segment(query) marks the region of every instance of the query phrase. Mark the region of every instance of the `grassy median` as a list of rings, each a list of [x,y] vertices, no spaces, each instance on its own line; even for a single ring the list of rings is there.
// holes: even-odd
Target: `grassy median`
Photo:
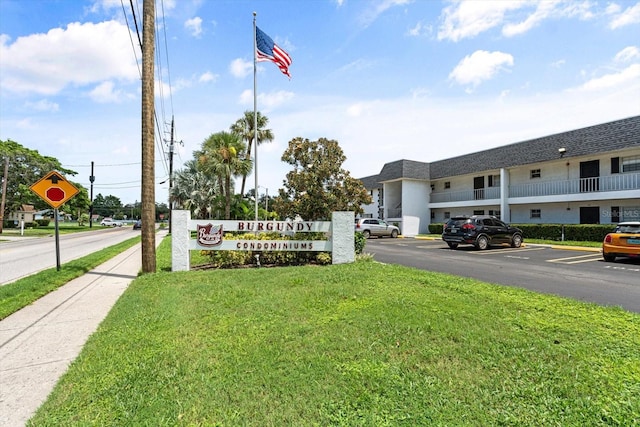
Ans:
[[[631,426],[640,424],[640,316],[625,311],[437,273],[363,260],[348,265],[200,271],[176,273],[162,272],[141,276],[130,286],[28,425],[279,426],[422,426],[493,425]],[[165,269],[170,239],[166,238],[158,249],[158,270]]]
[[[56,267],[47,269],[5,285],[0,286],[0,320],[36,301],[43,296],[66,284],[70,281],[85,274],[94,268],[140,242],[140,235],[90,254],[84,257],[62,264],[59,271]]]

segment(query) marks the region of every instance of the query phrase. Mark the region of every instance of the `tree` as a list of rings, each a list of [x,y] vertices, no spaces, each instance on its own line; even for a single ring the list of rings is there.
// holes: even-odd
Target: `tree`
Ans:
[[[211,135],[203,141],[201,150],[194,153],[198,160],[199,166],[205,174],[218,177],[218,180],[223,183],[222,192],[225,202],[225,219],[230,219],[231,202],[232,198],[232,177],[247,174],[251,170],[252,162],[244,157],[245,145],[237,134],[222,131]]]
[[[254,127],[255,123],[253,111],[245,111],[243,118],[237,120],[230,128],[231,132],[238,134],[246,144],[247,149],[246,150],[245,160],[251,160],[252,148],[254,137]],[[257,127],[258,131],[257,136],[257,144],[259,145],[264,142],[270,142],[274,139],[274,135],[270,129],[264,129],[268,124],[269,119],[258,111],[257,114]],[[245,194],[245,189],[246,177],[250,170],[243,174],[240,194]]]
[[[199,169],[197,160],[190,160],[184,163],[184,168],[176,172],[174,175],[173,185],[170,192],[170,199],[176,209],[185,209],[190,211],[196,218],[203,219],[208,217],[216,205],[219,185],[219,181],[216,176],[209,176]]]
[[[346,158],[337,141],[321,138],[317,141],[311,141],[298,137],[290,141],[287,148],[283,154],[281,160],[293,166],[293,170],[287,173],[284,188],[279,190],[279,195],[273,200],[274,208],[282,217],[292,218],[299,214],[304,220],[330,220],[332,211],[353,211],[357,213],[363,213],[362,206],[372,202],[371,197],[360,180],[351,177],[349,172],[341,168]]]
[[[123,205],[118,197],[112,195],[104,196],[99,193],[94,197],[94,212],[99,215],[105,217],[115,217],[123,215],[124,211]]]
[[[5,200],[4,211],[0,215],[4,218],[5,214],[16,210],[23,204],[33,205],[38,210],[47,208],[48,204],[30,190],[30,186],[36,182],[48,173],[55,170],[66,176],[76,176],[77,172],[62,167],[58,159],[42,155],[36,150],[31,150],[12,140],[0,141],[0,157],[4,166],[5,159],[9,159],[6,186],[6,192],[2,194]],[[2,167],[2,174],[5,172]]]

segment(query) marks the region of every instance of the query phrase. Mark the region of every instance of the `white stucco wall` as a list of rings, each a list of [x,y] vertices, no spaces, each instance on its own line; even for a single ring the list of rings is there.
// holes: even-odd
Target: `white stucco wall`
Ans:
[[[374,190],[370,190],[370,194],[372,194],[372,198],[373,202],[370,204],[363,206],[364,214],[361,216],[365,217],[378,218],[379,202],[379,190],[375,189]]]
[[[402,234],[406,236],[414,236],[420,234],[424,234],[428,233],[428,225],[430,221],[430,216],[428,202],[428,195],[430,191],[430,186],[428,182],[424,181],[416,181],[404,180],[402,187],[402,198],[403,202],[402,209]]]

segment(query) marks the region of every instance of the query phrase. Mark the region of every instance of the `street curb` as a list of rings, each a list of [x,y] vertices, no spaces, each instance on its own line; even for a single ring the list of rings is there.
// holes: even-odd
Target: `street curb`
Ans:
[[[553,249],[565,250],[584,251],[593,252],[597,252],[601,253],[603,249],[593,247],[571,246],[560,245],[550,244],[531,244],[523,243],[522,247],[545,247]],[[415,236],[414,238],[418,240],[426,240],[437,241],[442,239],[437,237],[423,236]]]

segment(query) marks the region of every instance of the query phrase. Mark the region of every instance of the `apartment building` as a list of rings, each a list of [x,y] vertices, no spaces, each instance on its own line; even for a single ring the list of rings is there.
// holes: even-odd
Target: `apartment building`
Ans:
[[[428,232],[428,223],[441,223],[456,215],[488,214],[496,216],[509,223],[553,223],[578,224],[615,223],[628,220],[640,220],[640,115],[629,118],[525,141],[429,163],[403,159],[385,164],[378,175],[360,178],[375,202],[364,207],[364,216],[384,219],[389,222],[398,223],[404,235],[411,236]]]

